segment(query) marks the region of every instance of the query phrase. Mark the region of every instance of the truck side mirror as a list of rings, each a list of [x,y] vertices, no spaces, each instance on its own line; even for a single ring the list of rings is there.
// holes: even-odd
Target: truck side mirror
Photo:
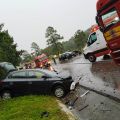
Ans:
[[[97,15],[96,17],[95,20],[96,18],[96,23],[97,23],[101,32],[103,32],[103,28],[100,24],[99,21],[99,17]]]
[[[96,15],[95,20],[96,18],[96,22],[99,26],[98,18]]]
[[[90,46],[90,42],[87,42],[87,46],[89,47]]]

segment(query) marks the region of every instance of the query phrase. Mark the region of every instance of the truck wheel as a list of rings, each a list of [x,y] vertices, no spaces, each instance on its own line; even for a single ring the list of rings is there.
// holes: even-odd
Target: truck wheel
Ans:
[[[104,55],[103,58],[103,60],[107,60],[111,58],[110,55]]]
[[[12,97],[12,95],[10,91],[9,90],[5,90],[2,92],[2,96],[1,96],[3,100],[11,99]]]
[[[61,86],[56,86],[54,89],[54,94],[57,98],[61,98],[65,95],[65,91],[63,87]]]
[[[96,57],[92,54],[89,54],[88,56],[88,60],[91,62],[95,62],[96,61]]]

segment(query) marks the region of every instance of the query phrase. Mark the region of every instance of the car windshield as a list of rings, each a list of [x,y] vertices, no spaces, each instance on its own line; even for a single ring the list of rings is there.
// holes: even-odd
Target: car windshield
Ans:
[[[55,72],[47,70],[43,70],[41,71],[51,77],[60,77],[58,76],[60,75]]]
[[[120,20],[120,19],[116,10],[114,9],[111,10],[105,14],[103,15],[102,16],[102,20],[105,27],[106,28],[111,26],[119,22]]]
[[[87,46],[89,46],[93,44],[97,39],[96,33],[92,33],[94,34],[91,34],[87,43]]]

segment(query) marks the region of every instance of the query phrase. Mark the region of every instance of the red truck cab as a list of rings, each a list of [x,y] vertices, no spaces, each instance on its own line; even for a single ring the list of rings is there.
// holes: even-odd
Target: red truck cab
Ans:
[[[98,0],[97,4],[96,8],[97,6],[97,13],[96,22],[97,22],[100,29],[103,33],[106,41],[107,42],[107,46],[111,51],[111,55],[114,61],[119,65],[120,65],[120,0]]]
[[[36,57],[35,57],[34,61],[35,61],[36,68],[42,68],[49,67],[50,63],[49,59],[48,58],[45,54],[42,54],[40,55]]]

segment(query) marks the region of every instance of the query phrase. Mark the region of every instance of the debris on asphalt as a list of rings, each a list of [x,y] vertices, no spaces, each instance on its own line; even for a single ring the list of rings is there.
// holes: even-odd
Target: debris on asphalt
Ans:
[[[90,91],[89,90],[87,91],[79,97],[81,97],[81,98],[88,94]]]
[[[71,91],[75,89],[76,84],[77,83],[73,82],[70,87],[70,89]]]
[[[73,107],[75,103],[78,99],[78,95],[73,101],[71,100],[68,104],[68,105]]]
[[[103,109],[105,110],[100,110],[104,112],[105,111],[113,111],[111,110]]]
[[[88,107],[90,105],[87,105],[82,108],[78,110],[81,111]]]
[[[44,110],[41,114],[41,118],[46,117],[50,116],[49,115],[49,112],[45,111]]]
[[[76,116],[71,112],[72,108],[72,107],[68,109],[63,103],[58,100],[57,101],[58,103],[61,108],[61,110],[65,112],[69,118],[69,120],[76,120]]]
[[[72,93],[67,94],[63,100],[63,102],[70,108],[68,109],[72,109],[72,112],[82,119],[88,120],[112,120],[114,117],[114,120],[119,120],[120,118],[119,109],[120,111],[120,79],[119,81],[120,75],[120,67],[116,66],[111,60],[104,61],[100,59],[102,59],[101,57],[97,62],[88,64],[75,64],[78,63],[85,63],[89,62],[82,57],[84,56],[82,56],[78,59],[73,61],[73,62],[62,65],[62,67],[60,64],[61,69],[66,70],[68,70],[74,79],[73,79],[75,82],[79,80],[80,77],[79,86],[77,89],[78,90],[71,91]],[[73,107],[72,105],[74,100],[75,100],[76,96],[78,96],[78,98],[74,105]],[[68,106],[69,103],[71,106]]]

